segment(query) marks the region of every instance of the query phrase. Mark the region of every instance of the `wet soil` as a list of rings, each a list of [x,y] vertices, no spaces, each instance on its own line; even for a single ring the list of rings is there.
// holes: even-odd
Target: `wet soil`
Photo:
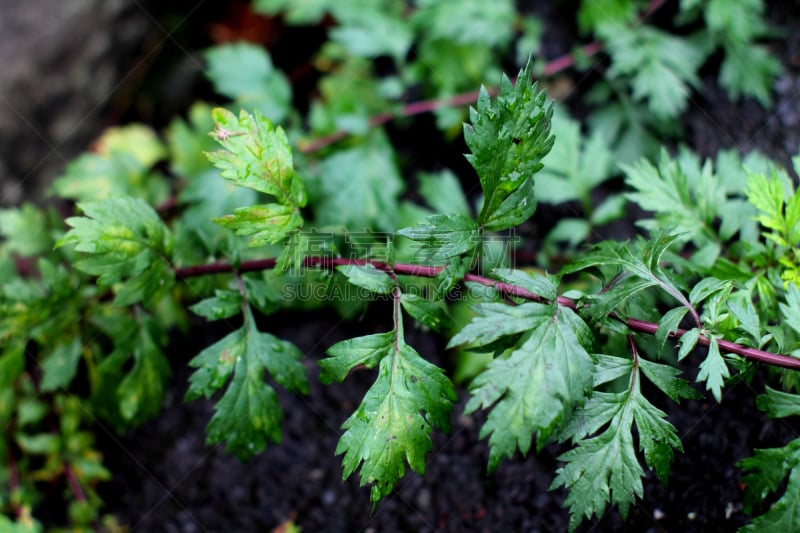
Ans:
[[[120,437],[100,429],[98,437],[114,479],[101,489],[108,511],[138,532],[256,532],[277,530],[290,519],[306,532],[395,531],[566,531],[569,514],[562,507],[563,491],[548,492],[562,449],[549,445],[539,454],[504,462],[493,474],[486,475],[487,445],[478,437],[482,415],[462,416],[466,393],[462,388],[450,435],[436,434],[424,478],[409,473],[392,495],[372,511],[367,488],[360,488],[355,477],[342,483],[340,458],[333,456],[342,423],[354,409],[375,376],[369,371],[355,373],[343,384],[321,387],[317,381],[319,360],[327,347],[342,339],[390,328],[378,322],[342,323],[334,316],[321,313],[310,315],[283,315],[266,323],[268,331],[297,344],[304,354],[312,385],[308,398],[284,393],[279,396],[286,412],[283,442],[243,464],[218,446],[206,446],[204,429],[212,414],[211,402],[182,403],[188,377],[185,362],[207,344],[183,338],[169,349],[176,371],[165,410],[159,418],[126,435]],[[756,448],[782,445],[799,434],[800,423],[769,420],[754,407],[756,393],[765,377],[762,371],[752,384],[742,383],[729,387],[720,406],[711,400],[660,405],[669,415],[684,444],[684,452],[675,458],[667,487],[653,476],[645,478],[643,495],[624,522],[615,510],[583,525],[581,531],[732,531],[744,524],[742,473],[734,465]],[[797,13],[788,2],[786,7],[773,7],[772,19],[790,30],[772,46],[787,70],[774,90],[775,105],[769,112],[754,102],[730,103],[711,74],[704,76],[703,91],[695,96],[683,120],[688,144],[707,157],[721,148],[758,149],[786,163],[800,145],[800,44]],[[440,339],[420,332],[411,332],[408,341],[433,362],[452,370]],[[551,12],[554,32],[572,36],[574,28],[559,29],[557,14]],[[224,332],[208,330],[206,340],[220,338]],[[689,376],[699,359],[684,361]]]

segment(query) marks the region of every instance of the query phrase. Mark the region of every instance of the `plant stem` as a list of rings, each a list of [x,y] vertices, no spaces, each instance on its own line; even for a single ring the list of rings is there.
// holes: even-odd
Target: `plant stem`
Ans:
[[[398,263],[391,265],[383,262],[370,260],[311,256],[304,259],[302,265],[309,268],[314,267],[329,269],[344,265],[370,265],[387,273],[430,278],[434,277],[444,268],[439,266]],[[718,340],[720,350],[752,360],[788,369],[800,370],[800,359],[744,346],[730,341]],[[493,288],[506,295],[538,302],[546,303],[548,300],[519,286],[513,285],[475,274],[466,273],[462,281],[476,283]],[[217,262],[208,264],[176,268],[175,273],[178,278],[187,278],[214,274],[234,272],[234,267],[230,263]],[[623,318],[613,313],[608,316],[625,323],[632,331],[654,335],[658,328],[658,324],[634,318]],[[235,270],[240,273],[273,269],[276,264],[276,259],[263,259],[242,262]],[[558,296],[555,302],[576,311],[580,310],[578,304],[570,298]],[[679,329],[669,334],[669,338],[680,339],[688,330]],[[710,340],[706,336],[700,335],[698,345],[709,346]]]

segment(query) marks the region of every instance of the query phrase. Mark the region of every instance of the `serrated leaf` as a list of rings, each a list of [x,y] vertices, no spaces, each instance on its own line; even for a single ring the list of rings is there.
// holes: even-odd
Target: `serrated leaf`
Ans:
[[[209,320],[218,320],[231,317],[241,312],[242,298],[240,293],[236,291],[224,290],[216,290],[214,297],[207,298],[189,308],[192,312]]]
[[[547,300],[552,301],[558,297],[557,286],[553,279],[547,275],[542,275],[536,272],[526,272],[510,269],[496,269],[492,270],[492,276],[506,283],[521,287],[534,294],[538,295]]]
[[[462,328],[456,335],[452,337],[447,346],[448,349],[460,345],[475,347],[488,345],[501,337],[511,335],[525,331],[532,325],[532,319],[543,316],[552,316],[547,306],[532,302],[522,304],[518,306],[510,306],[505,303],[483,303],[475,304],[472,308],[476,315],[471,322]]]
[[[500,231],[517,226],[528,220],[533,214],[537,206],[536,197],[534,191],[534,178],[528,178],[515,190],[509,194],[491,214],[486,217],[483,226],[486,230],[493,231]]]
[[[680,370],[671,366],[652,362],[639,358],[639,367],[646,377],[671,399],[678,404],[682,398],[691,399],[702,399],[702,395],[692,388],[688,381],[678,377],[681,372]]]
[[[212,219],[218,224],[226,228],[234,230],[237,235],[250,235],[248,246],[253,247],[279,243],[289,234],[302,226],[303,220],[297,207],[274,204],[266,204],[237,208],[232,214]]]
[[[202,396],[209,397],[233,376],[223,396],[215,405],[215,412],[207,428],[207,443],[225,442],[227,451],[244,460],[265,449],[267,440],[278,443],[281,437],[281,424],[283,413],[274,389],[263,380],[265,369],[276,382],[289,390],[307,394],[309,389],[305,368],[300,361],[304,354],[292,344],[259,331],[249,306],[244,306],[244,325],[213,345],[207,348],[190,361],[190,366],[198,369],[191,376],[187,400]]]
[[[681,346],[679,350],[678,359],[679,361],[688,356],[695,347],[699,339],[701,332],[699,328],[694,328],[687,331],[680,339]]]
[[[446,306],[440,301],[436,301],[428,300],[416,294],[403,292],[401,295],[401,303],[404,310],[411,316],[417,320],[422,324],[438,332],[448,331],[452,326],[452,320],[448,314]]]
[[[395,332],[391,332],[392,342],[387,351],[383,339],[377,339],[378,351],[385,352],[380,362],[377,380],[367,392],[361,404],[341,427],[346,430],[337,444],[336,454],[343,454],[344,478],[349,477],[356,469],[360,469],[360,485],[371,485],[371,500],[375,503],[390,493],[395,483],[406,473],[406,461],[411,469],[420,474],[425,472],[425,456],[431,449],[430,434],[434,427],[446,431],[450,429],[450,415],[456,395],[452,384],[440,369],[426,361]],[[379,354],[369,351],[369,361],[374,364]],[[361,341],[358,346],[367,344]]]
[[[782,418],[800,415],[800,396],[786,392],[777,390],[767,386],[766,393],[757,397],[756,404],[759,409],[767,413],[770,418]]]
[[[440,263],[474,250],[481,243],[481,234],[477,225],[471,218],[462,215],[452,214],[438,214],[427,217],[426,221],[415,226],[398,230],[396,233],[418,243],[417,248],[412,252],[418,261],[425,262]]]
[[[794,283],[790,283],[787,288],[786,295],[786,302],[779,304],[783,322],[790,326],[796,333],[800,334],[800,290]]]
[[[477,172],[484,195],[484,203],[477,221],[481,225],[487,222],[509,196],[543,166],[541,161],[553,146],[553,137],[549,135],[552,106],[546,105],[544,92],[537,93],[537,84],[531,85],[532,67],[530,62],[519,74],[515,86],[505,75],[501,81],[499,94],[493,101],[485,89],[481,90],[476,106],[470,109],[470,124],[464,125],[464,138],[471,152],[467,158]],[[496,221],[493,225],[495,230],[506,229]]]
[[[628,365],[614,364],[616,376],[625,367],[630,373],[628,390],[618,393],[594,392],[588,402],[576,412],[570,420],[562,438],[570,437],[579,444],[558,458],[566,463],[559,471],[550,488],[566,487],[569,491],[565,504],[570,508],[570,530],[574,530],[582,520],[602,515],[608,503],[617,505],[624,520],[635,499],[643,495],[642,480],[644,472],[636,453],[632,428],[635,422],[638,435],[639,447],[649,468],[654,469],[661,480],[666,480],[670,464],[674,457],[674,450],[682,451],[682,445],[673,426],[666,419],[666,414],[647,400],[641,393],[639,368],[627,361]],[[650,374],[659,376],[660,387],[664,384],[667,391],[682,387],[668,367],[640,360],[649,366]]]
[[[762,449],[755,450],[754,455],[739,462],[738,466],[749,473],[741,479],[747,487],[745,503],[745,511],[752,512],[755,503],[762,502],[772,493],[778,491],[788,477],[785,489],[778,500],[763,514],[755,518],[751,524],[741,530],[750,533],[765,531],[795,531],[800,525],[800,439],[795,439],[782,448]]]
[[[760,321],[759,317],[752,300],[749,291],[745,293],[738,293],[742,295],[738,299],[734,299],[735,295],[726,302],[727,307],[737,319],[739,323],[738,327],[750,335],[756,347],[760,346],[762,337]]]
[[[659,321],[655,337],[660,350],[663,350],[664,347],[668,338],[671,333],[676,333],[681,322],[689,310],[687,307],[681,306],[672,309],[664,314]]]
[[[289,205],[301,208],[305,206],[307,199],[304,184],[294,170],[292,152],[286,134],[280,126],[276,127],[270,121],[257,111],[252,115],[242,110],[238,116],[222,108],[215,108],[212,113],[215,125],[213,136],[225,149],[205,154],[213,164],[221,170],[221,176],[237,185],[272,195],[281,205]]]
[[[342,341],[330,347],[326,352],[329,357],[321,360],[318,363],[322,370],[320,376],[321,383],[326,384],[343,381],[350,371],[358,365],[363,365],[368,368],[373,368],[386,356],[390,353],[395,337],[393,332],[374,334]]]
[[[153,209],[145,202],[137,198],[120,197],[103,201],[77,204],[86,216],[68,218],[65,222],[73,228],[57,242],[56,247],[72,244],[77,251],[94,254],[88,258],[75,262],[75,267],[90,274],[99,276],[98,284],[102,286],[113,286],[116,293],[114,304],[122,306],[141,301],[148,301],[161,292],[170,288],[174,282],[174,272],[168,261],[175,243],[172,234]]]
[[[693,287],[689,295],[689,300],[692,305],[696,306],[714,294],[722,291],[729,290],[732,286],[732,282],[729,280],[721,280],[711,277],[709,278],[704,278]]]
[[[282,121],[286,117],[291,101],[291,87],[285,76],[274,68],[270,56],[263,47],[248,43],[238,43],[217,45],[204,53],[207,64],[206,75],[213,84],[215,91],[234,100],[238,106],[250,109],[258,109],[263,115],[276,122]]]
[[[352,284],[380,294],[390,294],[395,291],[396,284],[394,280],[385,272],[376,268],[372,264],[360,265],[351,264],[337,266],[336,269],[347,277],[348,281]]]
[[[577,329],[587,327],[569,308],[532,303],[527,305],[529,314],[519,321],[527,320],[526,333],[517,349],[508,356],[493,360],[484,372],[477,376],[470,387],[471,397],[464,412],[471,413],[480,408],[491,410],[481,430],[481,438],[489,437],[490,455],[488,469],[493,471],[503,457],[511,457],[518,448],[524,456],[529,451],[533,436],[537,435],[537,447],[541,449],[557,426],[570,416],[575,406],[583,402],[593,383],[592,372],[592,359],[580,339],[584,334]]]
[[[721,392],[725,378],[730,377],[730,372],[725,362],[720,353],[717,338],[711,337],[706,358],[700,365],[700,370],[697,376],[697,382],[705,381],[707,389],[711,390],[717,402],[721,402],[722,396]]]

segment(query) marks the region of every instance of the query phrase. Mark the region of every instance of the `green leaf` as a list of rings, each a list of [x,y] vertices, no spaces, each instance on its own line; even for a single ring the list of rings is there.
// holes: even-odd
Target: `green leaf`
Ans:
[[[728,308],[738,320],[738,327],[749,335],[752,339],[756,347],[760,347],[762,337],[760,319],[757,311],[753,302],[749,291],[735,294],[727,300],[726,304]]]
[[[38,255],[47,251],[52,247],[53,241],[49,234],[45,212],[38,209],[31,204],[26,203],[20,208],[0,209],[0,236],[4,238],[3,247],[7,252],[19,254],[20,256],[27,257]]]
[[[80,359],[82,347],[82,342],[81,337],[77,336],[70,340],[59,344],[41,361],[42,378],[40,384],[40,390],[44,392],[49,392],[68,387],[77,373],[78,365]]]
[[[786,299],[785,303],[780,303],[779,305],[783,321],[785,323],[793,329],[796,333],[800,334],[800,290],[794,283],[790,283],[787,288],[786,295]]]
[[[489,437],[490,453],[488,469],[493,471],[504,456],[511,457],[517,448],[525,455],[529,451],[533,435],[537,434],[537,445],[539,449],[547,442],[550,435],[564,420],[568,419],[575,407],[583,402],[593,383],[592,372],[593,362],[583,343],[588,327],[568,308],[531,303],[511,309],[526,307],[527,315],[517,321],[527,323],[520,331],[527,330],[518,347],[508,356],[493,360],[484,372],[477,376],[470,387],[471,397],[465,409],[466,414],[481,408],[490,410],[487,420],[481,430],[481,438]],[[498,304],[484,304],[483,311],[494,311],[487,318],[501,323],[502,315],[496,312]],[[484,335],[482,340],[498,338],[498,334]],[[449,345],[457,344],[458,335]]]
[[[757,397],[756,403],[759,409],[767,413],[770,418],[783,418],[800,415],[800,396],[786,392],[776,390],[768,386],[766,386],[766,393]]]
[[[769,52],[765,47],[750,43],[746,45],[732,44],[726,47],[726,54],[720,69],[718,81],[732,99],[737,99],[741,96],[756,98],[763,106],[768,107],[771,102],[771,96],[774,82],[783,71],[783,67],[776,57]]]
[[[320,381],[325,384],[343,381],[351,370],[358,365],[363,365],[368,368],[372,368],[391,352],[395,336],[394,332],[385,332],[387,333],[374,334],[342,341],[330,347],[326,352],[329,357],[318,362],[321,368]]]
[[[766,499],[771,493],[776,492],[785,484],[785,488],[779,499],[763,514],[755,518],[751,524],[741,530],[750,533],[765,531],[795,531],[800,525],[800,439],[795,439],[782,448],[756,449],[754,455],[739,462],[738,466],[749,473],[742,478],[742,483],[748,487],[745,502],[745,510],[751,513],[756,504]]]
[[[612,176],[613,155],[609,149],[607,139],[597,132],[593,133],[587,140],[580,135],[580,123],[571,119],[557,108],[552,120],[552,132],[557,140],[552,149],[543,160],[544,167],[536,179],[538,201],[555,204],[576,200],[586,203],[592,190],[598,185]]]
[[[102,200],[112,197],[128,195],[138,197],[154,204],[165,201],[169,194],[169,187],[163,177],[151,173],[150,168],[167,154],[165,149],[153,130],[145,125],[134,124],[117,128],[110,128],[95,142],[96,150],[90,153],[83,154],[67,165],[64,174],[54,180],[51,191],[64,198],[74,199],[81,202]]]
[[[213,111],[215,126],[213,136],[225,149],[207,153],[208,158],[221,172],[221,176],[237,185],[273,195],[280,205],[302,208],[306,205],[307,198],[304,184],[294,170],[292,152],[286,134],[282,128],[273,126],[273,123],[257,111],[252,115],[242,110],[238,117],[225,109],[217,108]]]
[[[687,307],[681,306],[672,309],[663,315],[659,321],[655,337],[659,347],[659,350],[663,350],[664,347],[668,338],[671,333],[676,333],[681,322],[689,310]]]
[[[452,320],[447,313],[447,309],[443,302],[438,300],[434,301],[428,300],[416,294],[403,292],[401,295],[401,303],[404,310],[411,316],[417,320],[422,324],[438,332],[448,331],[452,326]]]
[[[383,294],[390,294],[395,291],[396,284],[394,280],[385,272],[376,268],[372,264],[360,265],[351,264],[347,265],[341,265],[336,267],[338,271],[345,275],[350,283],[376,293]]]
[[[700,370],[697,377],[698,382],[705,381],[707,389],[711,390],[717,402],[721,402],[722,396],[721,392],[725,378],[730,377],[730,372],[725,361],[720,353],[717,339],[711,336],[707,356],[700,365]]]
[[[405,462],[419,475],[425,472],[425,458],[431,447],[430,435],[434,427],[448,432],[450,427],[450,415],[456,395],[452,384],[440,369],[422,359],[416,351],[405,343],[400,332],[389,332],[390,337],[369,336],[356,339],[349,345],[337,344],[333,355],[335,359],[345,357],[344,361],[329,364],[328,368],[336,367],[335,376],[342,376],[345,368],[363,362],[375,365],[380,357],[378,377],[355,412],[344,423],[342,428],[346,430],[337,444],[336,454],[343,454],[343,479],[349,477],[355,470],[360,468],[361,485],[371,485],[371,500],[375,503],[390,493],[394,485],[406,472]],[[354,356],[346,353],[352,348],[358,350]]]
[[[166,381],[170,374],[170,368],[168,360],[154,340],[147,324],[142,324],[139,330],[139,336],[137,341],[134,345],[133,358],[134,362],[133,367],[119,384],[117,392],[121,414],[126,421],[141,421],[151,418],[160,412],[166,388]]]
[[[291,87],[285,76],[274,68],[268,52],[261,46],[242,42],[215,46],[204,53],[207,64],[206,75],[213,85],[216,92],[235,101],[237,106],[260,111],[263,115],[276,122],[282,121],[287,115],[291,101]]]
[[[268,244],[276,244],[282,241],[291,233],[303,225],[303,219],[297,207],[275,204],[268,204],[237,208],[233,211],[235,213],[212,219],[218,224],[226,228],[234,230],[237,235],[252,235],[248,243],[251,248]]]
[[[190,378],[190,387],[186,395],[189,400],[204,396],[208,398],[233,376],[225,393],[215,406],[215,412],[208,426],[207,443],[226,443],[226,450],[244,460],[265,449],[267,440],[277,443],[281,438],[280,424],[284,416],[274,389],[263,381],[265,369],[275,381],[289,390],[308,394],[309,388],[305,369],[300,360],[304,355],[293,344],[278,339],[272,335],[258,331],[250,306],[244,306],[244,325],[213,345],[207,348],[190,361],[190,366],[197,369]]]
[[[533,271],[524,271],[509,269],[495,269],[491,271],[492,276],[508,284],[521,287],[532,293],[540,296],[546,300],[552,301],[556,299],[558,295],[557,290],[557,285],[552,277],[546,274],[542,275]]]
[[[678,358],[679,361],[689,355],[696,346],[702,331],[698,328],[694,328],[687,331],[680,339],[681,347],[679,351]]]
[[[635,423],[638,435],[639,448],[643,453],[647,465],[663,480],[667,479],[670,464],[674,457],[674,450],[682,451],[682,445],[673,426],[666,419],[666,414],[651,403],[641,394],[639,369],[628,362],[627,368],[630,372],[628,390],[618,393],[594,392],[588,402],[575,413],[568,425],[565,435],[578,443],[577,447],[561,455],[558,459],[567,463],[559,470],[550,488],[566,487],[569,491],[565,504],[570,508],[570,530],[575,530],[582,520],[602,515],[609,502],[618,507],[624,520],[635,499],[643,495],[642,480],[644,472],[636,453],[633,434],[633,424]],[[647,366],[646,375],[656,377],[655,383],[672,397],[684,395],[686,386],[668,367],[640,360]],[[620,370],[613,374],[618,377],[624,365],[620,363],[614,366]],[[594,435],[604,427],[604,431]]]
[[[682,398],[691,399],[703,399],[702,395],[693,389],[687,381],[677,376],[682,372],[680,370],[671,366],[652,362],[640,358],[639,361],[640,368],[644,375],[672,400],[678,404]]]
[[[532,177],[523,181],[521,185],[507,196],[493,212],[486,217],[483,225],[484,229],[491,231],[501,231],[521,224],[529,219],[533,214],[537,206],[536,198],[534,192],[534,180]]]
[[[613,26],[605,28],[602,33],[612,59],[612,63],[608,73],[612,77],[625,76],[630,78],[634,100],[646,101],[651,112],[661,119],[675,118],[686,109],[690,90],[701,86],[696,73],[707,55],[702,46],[687,39],[660,31],[648,25],[639,25],[635,27]]]
[[[420,262],[440,263],[475,249],[481,243],[481,234],[477,225],[471,218],[462,215],[452,214],[438,214],[427,217],[426,221],[413,227],[400,229],[396,233],[418,243],[418,248],[413,252]]]
[[[241,293],[237,291],[225,290],[215,290],[215,296],[207,298],[189,308],[192,312],[209,320],[217,320],[229,318],[241,312],[242,300]]]
[[[531,319],[543,313],[547,314],[546,307],[541,304],[531,302],[515,306],[510,306],[505,303],[483,303],[475,304],[472,308],[476,315],[471,322],[462,328],[450,341],[447,346],[448,349],[460,345],[475,347],[485,346],[504,336],[520,333],[529,329],[531,325]]]
[[[447,41],[458,43],[476,43],[488,47],[503,47],[509,44],[514,33],[515,13],[514,3],[509,0],[499,0],[492,2],[485,2],[481,0],[463,0],[457,3],[423,0],[418,3],[418,8],[411,19],[427,39]]]
[[[343,226],[354,231],[364,231],[369,229],[392,231],[396,229],[396,216],[398,205],[398,198],[403,189],[403,182],[394,160],[393,152],[385,134],[377,130],[370,134],[367,142],[356,147],[338,151],[321,162],[315,197],[317,209],[317,223],[322,226]]]
[[[452,171],[446,169],[436,173],[423,172],[418,175],[419,184],[419,192],[429,206],[441,214],[454,214],[469,217],[471,213],[465,194],[457,177]]]
[[[481,90],[476,106],[470,109],[470,124],[464,125],[464,138],[471,152],[467,158],[477,172],[484,195],[484,203],[477,221],[481,225],[487,222],[509,196],[543,166],[541,161],[553,146],[553,137],[549,135],[552,106],[546,105],[544,92],[537,92],[537,84],[531,85],[532,67],[530,62],[527,67],[518,74],[516,86],[505,75],[501,81],[499,94],[493,101],[485,89]],[[493,230],[505,229],[502,224],[495,223]],[[529,197],[526,202],[534,202],[535,198]]]
[[[57,242],[56,247],[72,244],[77,251],[88,253],[91,257],[76,262],[75,267],[90,274],[99,276],[98,284],[102,286],[113,286],[116,294],[114,304],[122,306],[141,301],[149,301],[162,292],[167,290],[174,284],[174,272],[170,264],[170,258],[174,245],[173,236],[154,210],[141,199],[122,197],[99,202],[81,203],[77,206],[85,213],[85,217],[70,217],[65,222],[73,228]]]
[[[371,58],[387,55],[400,62],[404,61],[414,37],[410,24],[403,16],[403,5],[392,1],[376,1],[365,4],[360,2],[339,2],[330,4],[330,8],[334,13],[339,24],[330,30],[330,38],[333,42],[340,43],[350,55]]]

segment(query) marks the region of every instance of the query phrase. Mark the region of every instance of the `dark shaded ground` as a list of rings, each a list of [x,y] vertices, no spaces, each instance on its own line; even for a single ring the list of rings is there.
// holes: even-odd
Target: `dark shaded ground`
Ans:
[[[556,471],[559,447],[547,447],[539,456],[505,462],[489,477],[485,471],[487,447],[477,436],[482,421],[479,416],[462,417],[464,399],[458,405],[452,435],[436,434],[425,478],[410,474],[400,483],[399,490],[371,513],[368,490],[359,488],[355,477],[342,485],[340,459],[334,456],[340,425],[358,403],[374,377],[369,371],[356,374],[340,385],[320,387],[316,362],[335,341],[365,333],[390,329],[388,323],[340,324],[336,318],[320,314],[312,316],[283,316],[266,324],[268,331],[292,341],[304,351],[313,389],[308,399],[282,393],[281,400],[286,412],[283,442],[244,464],[217,447],[204,446],[204,429],[212,414],[210,402],[181,403],[188,376],[184,363],[206,345],[193,342],[177,343],[168,351],[175,362],[176,374],[166,409],[158,419],[123,437],[99,432],[108,467],[116,477],[102,489],[108,509],[137,532],[270,531],[291,518],[306,531],[565,531],[569,515],[561,506],[564,493],[546,491]],[[686,452],[674,460],[668,488],[652,477],[646,479],[643,499],[631,511],[625,524],[614,511],[582,528],[595,531],[731,531],[747,522],[742,511],[743,491],[735,464],[755,448],[781,445],[798,435],[798,426],[769,420],[754,408],[755,391],[743,383],[729,388],[721,406],[710,402],[688,402],[682,407],[664,404],[683,441]],[[705,156],[723,147],[758,148],[782,162],[798,152],[800,115],[800,37],[791,30],[799,27],[790,7],[774,7],[773,19],[789,30],[786,38],[774,45],[788,71],[775,88],[776,105],[769,113],[753,102],[730,104],[711,76],[706,76],[703,96],[696,96],[684,120],[688,143]],[[435,364],[450,367],[438,339],[413,332],[407,340]],[[571,35],[570,29],[554,29],[554,34]],[[208,331],[209,341],[224,333]]]

